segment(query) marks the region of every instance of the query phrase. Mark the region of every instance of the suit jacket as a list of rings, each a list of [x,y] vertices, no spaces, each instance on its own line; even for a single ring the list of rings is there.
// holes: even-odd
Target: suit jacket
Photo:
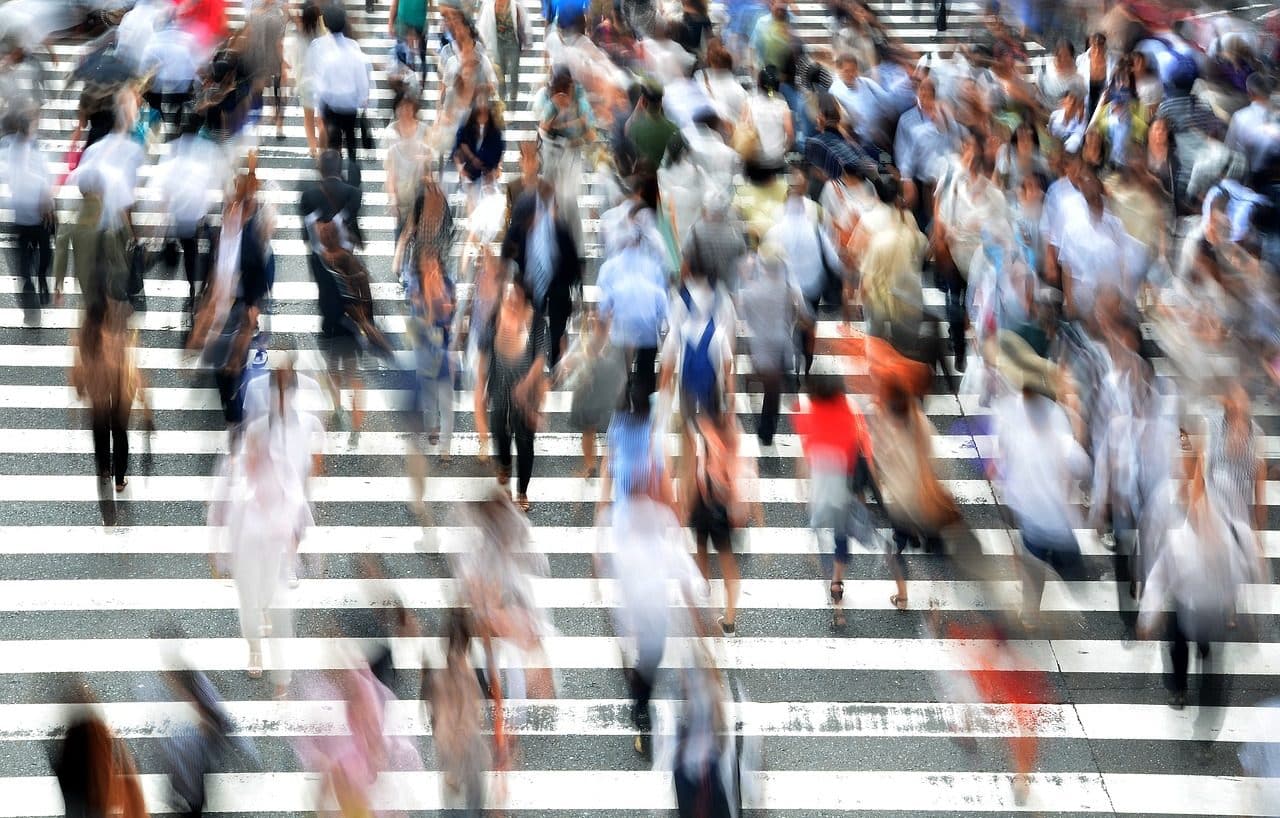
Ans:
[[[557,213],[555,227],[557,250],[557,261],[545,302],[534,306],[548,313],[566,316],[572,313],[573,290],[581,284],[582,266],[573,234]],[[503,245],[503,257],[515,262],[522,281],[526,274],[526,258],[529,235],[537,209],[537,191],[530,191],[521,195],[512,209],[510,224]]]
[[[301,195],[299,211],[303,221],[303,237],[310,247],[311,240],[306,221],[311,214],[317,214],[320,221],[329,221],[341,212],[343,222],[350,232],[353,242],[358,246],[363,246],[364,240],[358,221],[361,209],[362,197],[360,170],[358,164],[349,161],[345,180],[337,178],[321,179],[307,186]]]

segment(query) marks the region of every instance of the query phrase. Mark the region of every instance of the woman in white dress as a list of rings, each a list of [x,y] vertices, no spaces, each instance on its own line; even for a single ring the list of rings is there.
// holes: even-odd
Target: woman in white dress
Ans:
[[[263,669],[263,637],[272,638],[273,679],[277,696],[285,694],[291,677],[280,653],[280,640],[292,636],[292,616],[284,600],[289,582],[294,581],[293,554],[313,520],[305,485],[312,471],[316,439],[324,432],[314,415],[298,411],[294,404],[294,387],[289,379],[272,373],[270,412],[248,424],[235,452],[228,458],[219,490],[209,514],[210,526],[225,527],[231,570],[239,594],[241,631],[250,648],[248,670],[251,677],[259,677]]]

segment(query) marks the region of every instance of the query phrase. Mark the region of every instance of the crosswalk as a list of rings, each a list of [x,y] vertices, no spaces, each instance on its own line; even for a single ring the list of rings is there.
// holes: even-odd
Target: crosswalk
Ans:
[[[939,638],[922,625],[931,606],[954,622],[1017,605],[1016,539],[982,466],[994,451],[986,411],[975,397],[940,390],[924,402],[936,431],[934,462],[973,529],[988,579],[981,588],[932,556],[908,554],[910,611],[900,614],[888,600],[893,586],[878,543],[854,544],[846,587],[847,629],[832,632],[825,583],[830,556],[806,527],[807,484],[799,475],[800,443],[786,422],[771,448],[744,434],[743,452],[757,459],[759,476],[747,491],[763,505],[765,525],[742,532],[739,637],[709,640],[717,662],[752,698],[733,705],[743,734],[763,737],[765,758],[747,807],[749,815],[825,816],[861,812],[903,815],[1015,814],[1267,815],[1277,781],[1240,777],[1239,744],[1280,741],[1280,710],[1260,705],[1280,687],[1280,593],[1273,585],[1247,588],[1238,610],[1251,624],[1215,658],[1235,676],[1221,712],[1174,711],[1165,705],[1162,646],[1124,641],[1110,549],[1092,531],[1079,531],[1088,579],[1047,584],[1040,629],[999,654],[1010,672],[1044,675],[1050,682],[1029,723],[1041,749],[1027,802],[1014,801],[1006,744],[1027,729],[1009,705],[940,702],[939,676],[980,669],[981,640]],[[63,308],[20,310],[14,276],[0,276],[0,816],[61,815],[61,799],[45,758],[67,717],[68,685],[86,679],[100,698],[105,719],[132,748],[151,811],[168,813],[161,746],[193,713],[157,680],[159,672],[186,667],[203,669],[225,697],[236,735],[253,743],[257,756],[238,752],[208,782],[209,814],[303,814],[313,810],[317,781],[297,761],[295,742],[346,730],[341,702],[302,696],[274,701],[269,681],[247,677],[248,647],[239,636],[234,585],[209,572],[216,539],[202,524],[216,459],[227,446],[216,389],[193,357],[183,350],[185,282],[156,268],[145,281],[148,311],[135,316],[158,431],[130,433],[134,475],[118,502],[100,497],[92,466],[92,443],[66,376],[79,296],[71,280]],[[442,664],[441,622],[454,597],[447,558],[469,547],[467,533],[448,512],[454,504],[482,499],[494,486],[471,419],[472,394],[458,391],[452,462],[433,462],[427,491],[435,522],[423,528],[406,505],[404,389],[393,370],[368,371],[365,427],[359,435],[331,426],[322,443],[326,471],[311,486],[317,523],[300,546],[301,580],[289,597],[297,633],[278,657],[303,692],[371,645],[359,637],[361,613],[402,603],[420,617],[424,636],[390,640],[400,696],[387,710],[386,729],[420,749],[426,771],[387,771],[376,786],[375,809],[423,816],[445,808],[428,723],[416,699],[418,669]],[[558,698],[510,702],[522,760],[503,780],[505,811],[548,816],[667,814],[675,808],[670,774],[634,753],[619,641],[610,624],[613,583],[591,579],[599,481],[571,478],[581,450],[568,425],[569,394],[552,390],[545,404],[547,428],[536,440],[532,549],[548,557],[549,575],[534,582],[534,594],[556,625],[544,652],[556,674]],[[320,324],[294,205],[300,185],[312,178],[298,107],[289,104],[283,141],[264,133],[258,174],[281,213],[272,333],[277,345],[296,348],[301,370],[322,368],[313,338]],[[379,150],[365,161],[364,227],[379,319],[392,334],[403,331],[404,298],[389,268],[394,239]],[[976,5],[955,4],[949,33],[937,36],[910,3],[874,4],[888,28],[917,51],[948,51],[981,19]],[[528,102],[546,70],[541,23],[521,63],[522,101],[508,116],[506,173],[516,172],[517,144],[535,128]],[[59,175],[75,115],[75,93],[57,81],[41,120],[41,138]],[[863,378],[865,365],[837,355],[838,327],[822,321],[815,370]],[[814,46],[830,44],[824,3],[792,3],[799,35]],[[370,56],[386,53],[385,3],[369,18],[353,9],[353,30]],[[598,260],[599,192],[587,185],[581,197],[587,255]],[[1257,406],[1266,458],[1280,457],[1280,410]],[[745,382],[732,407],[749,431],[762,397]],[[677,692],[666,683],[655,700],[657,730],[671,729]],[[160,224],[155,194],[143,188],[135,221],[146,228]],[[1266,558],[1280,561],[1279,529],[1263,535]],[[387,579],[366,579],[360,562],[376,557]],[[53,49],[66,68],[80,47],[63,43]],[[103,502],[116,505],[116,526],[102,526]],[[1266,502],[1280,507],[1280,485],[1270,482]],[[70,212],[77,194],[63,189],[58,205]],[[327,416],[333,407],[325,396],[312,409]],[[428,111],[437,97],[428,81]]]

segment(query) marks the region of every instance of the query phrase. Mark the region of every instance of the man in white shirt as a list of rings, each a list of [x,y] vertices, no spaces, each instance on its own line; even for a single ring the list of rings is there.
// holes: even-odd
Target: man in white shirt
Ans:
[[[1086,206],[1084,211],[1065,223],[1060,235],[1055,236],[1055,245],[1062,270],[1061,280],[1065,310],[1068,316],[1081,320],[1092,320],[1095,300],[1102,288],[1118,289],[1131,304],[1139,283],[1129,270],[1131,240],[1119,219],[1106,208],[1101,184],[1093,175],[1082,179],[1081,190]]]
[[[360,113],[367,106],[371,84],[371,66],[358,44],[346,37],[347,23],[345,11],[340,5],[329,5],[324,12],[324,22],[330,34],[316,39],[309,47],[305,61],[308,71],[314,71],[315,97],[325,123],[328,147],[340,152],[345,141],[350,160],[357,161],[356,130]]]
[[[142,68],[144,53],[156,31],[160,26],[166,13],[165,5],[155,0],[140,0],[122,18],[116,30],[116,57],[137,70]]]
[[[22,297],[25,306],[33,306],[37,295],[41,306],[49,304],[48,273],[52,262],[51,217],[54,211],[53,191],[49,169],[35,137],[36,130],[34,120],[20,112],[12,121],[5,124],[14,132],[0,141],[0,156],[4,156],[0,172],[8,190],[8,206],[12,212],[15,250],[15,269],[23,282]]]
[[[857,136],[865,143],[883,146],[888,144],[884,122],[889,106],[886,93],[880,85],[870,78],[861,76],[856,56],[845,52],[838,57],[838,76],[828,90],[845,111]]]
[[[1246,80],[1246,89],[1250,98],[1250,104],[1239,110],[1232,116],[1225,140],[1226,147],[1243,154],[1251,172],[1259,172],[1269,153],[1280,141],[1280,116],[1272,106],[1270,98],[1274,88],[1272,82],[1261,73],[1254,73]]]
[[[141,60],[143,71],[152,70],[154,75],[150,91],[146,95],[147,103],[170,123],[175,138],[180,132],[183,108],[192,97],[194,82],[199,67],[196,54],[197,44],[194,38],[180,27],[175,20],[171,22],[153,35],[143,53]]]

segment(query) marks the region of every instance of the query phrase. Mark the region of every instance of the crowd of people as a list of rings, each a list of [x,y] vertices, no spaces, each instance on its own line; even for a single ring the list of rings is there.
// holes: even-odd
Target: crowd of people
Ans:
[[[767,522],[755,456],[778,457],[779,435],[796,433],[811,527],[831,548],[832,629],[847,627],[843,592],[853,548],[885,551],[896,610],[926,607],[909,595],[907,551],[953,562],[958,576],[986,583],[1009,572],[983,551],[935,462],[936,439],[924,400],[953,392],[995,450],[984,466],[1016,537],[1021,605],[963,630],[930,611],[928,633],[985,637],[996,653],[1010,636],[1038,634],[1046,579],[1090,579],[1080,540],[1089,531],[1111,551],[1124,638],[1169,641],[1169,705],[1187,705],[1191,642],[1201,660],[1201,738],[1210,741],[1228,677],[1217,646],[1252,627],[1239,588],[1271,581],[1259,532],[1269,527],[1263,435],[1252,408],[1280,383],[1280,124],[1274,33],[1226,15],[1195,15],[1158,4],[1122,1],[1092,15],[1087,39],[1073,42],[1034,8],[985,7],[981,23],[949,56],[913,53],[859,0],[830,0],[825,31],[801,33],[785,0],[667,4],[543,0],[544,49],[533,47],[534,12],[518,0],[439,0],[394,0],[386,26],[396,45],[384,56],[366,47],[351,20],[375,17],[337,3],[250,0],[244,26],[231,28],[220,2],[139,0],[92,45],[72,76],[83,89],[65,177],[54,176],[37,131],[48,87],[41,49],[52,33],[6,27],[3,166],[22,301],[34,321],[75,293],[82,318],[70,382],[90,409],[98,478],[127,498],[131,407],[147,395],[129,328],[153,266],[184,267],[188,348],[216,383],[229,435],[208,520],[219,540],[212,571],[235,577],[251,676],[270,669],[275,697],[299,696],[283,658],[294,629],[287,595],[296,584],[326,423],[363,429],[362,371],[403,372],[410,511],[429,530],[431,460],[451,461],[456,412],[468,410],[496,482],[483,500],[449,509],[474,536],[452,563],[457,605],[439,625],[447,649],[421,676],[445,789],[470,811],[502,800],[481,774],[513,768],[521,701],[555,695],[556,677],[542,645],[555,625],[534,599],[531,578],[549,570],[529,540],[549,391],[568,392],[567,427],[581,435],[581,479],[599,477],[597,577],[613,579],[638,752],[655,755],[650,701],[664,666],[675,670],[684,715],[665,756],[683,816],[736,813],[743,761],[724,707],[736,697],[702,639],[668,644],[668,634],[734,637],[741,573],[734,553],[745,528]],[[416,748],[383,731],[398,663],[387,649],[351,660],[326,697],[346,701],[349,735],[297,748],[346,815],[369,815],[378,772],[422,768]],[[315,170],[295,208],[317,297],[322,370],[303,370],[270,334],[279,200],[259,157],[297,103]],[[112,782],[130,775],[128,754],[92,716],[69,734],[58,772],[70,814],[141,813],[137,789],[81,780],[69,767],[96,762]],[[171,680],[203,717],[196,733],[179,738],[172,782],[182,809],[201,814],[201,773],[229,740],[228,721],[208,680],[193,670]],[[1037,701],[1038,689],[985,653],[938,693],[1019,707]],[[390,268],[367,252],[361,219],[377,154],[394,235]],[[1016,796],[1025,798],[1036,754],[1030,727],[1010,745]],[[404,333],[376,315],[375,282],[402,285]],[[421,632],[412,611],[396,608],[369,629],[388,638]],[[141,169],[160,156],[146,183],[164,210],[160,225],[137,217]],[[537,134],[513,140],[504,122],[531,111]],[[76,216],[60,225],[57,196],[78,191]]]

